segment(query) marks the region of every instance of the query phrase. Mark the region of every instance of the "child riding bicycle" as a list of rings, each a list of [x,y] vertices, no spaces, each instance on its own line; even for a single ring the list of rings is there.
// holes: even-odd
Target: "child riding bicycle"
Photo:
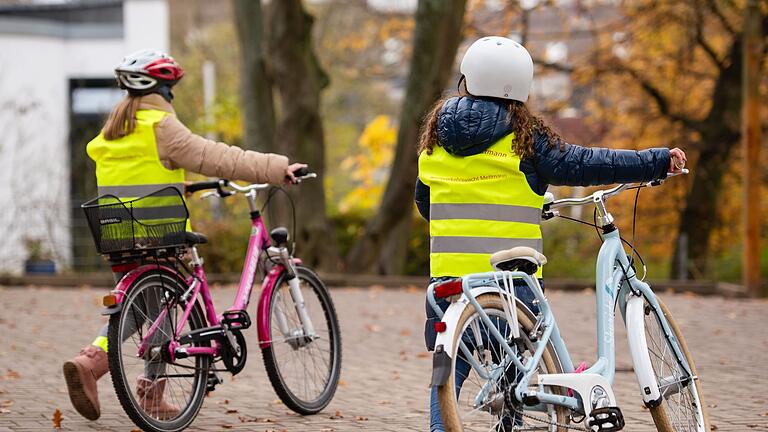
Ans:
[[[540,224],[544,195],[549,185],[587,186],[650,181],[666,177],[667,172],[678,173],[687,159],[681,149],[654,148],[641,151],[582,147],[566,143],[540,118],[532,114],[526,105],[533,79],[533,62],[527,50],[520,44],[507,38],[491,36],[479,39],[469,47],[461,62],[460,96],[445,97],[436,102],[425,120],[419,142],[419,167],[414,200],[420,213],[430,223],[430,271],[431,281],[492,270],[488,259],[493,252],[518,246],[528,246],[541,253],[543,245]],[[433,351],[436,335],[434,325],[439,319],[428,303],[426,307],[425,340],[428,349]],[[430,431],[444,431],[435,386],[430,397]],[[539,308],[532,302],[533,295],[525,284],[515,284],[515,293],[535,314]],[[503,420],[504,429],[510,429],[519,419]],[[444,311],[450,303],[442,299],[438,304]],[[457,360],[456,371],[469,370],[468,363],[463,369]],[[457,377],[456,384],[459,389],[465,377]]]
[[[182,68],[170,55],[152,50],[142,50],[126,56],[115,69],[115,76],[119,87],[127,91],[127,97],[113,109],[99,135],[87,144],[86,151],[96,164],[96,173],[99,195],[110,194],[125,201],[171,186],[183,193],[186,170],[209,176],[252,182],[278,184],[294,180],[293,172],[305,164],[290,164],[285,156],[249,151],[206,139],[193,133],[178,120],[171,104],[173,97],[172,88],[185,75]],[[108,371],[107,350],[107,326],[104,326],[94,341],[80,351],[78,356],[64,363],[63,371],[71,401],[77,412],[89,420],[96,420],[101,416],[96,383]],[[147,407],[158,417],[173,417],[179,409],[164,400],[164,381],[155,377],[163,366],[147,362],[144,375],[138,377],[137,390]],[[156,218],[162,217],[163,207],[151,207],[157,214]],[[117,272],[114,277],[118,280],[123,276]],[[148,303],[147,309],[158,308]],[[147,214],[147,220],[154,217]]]

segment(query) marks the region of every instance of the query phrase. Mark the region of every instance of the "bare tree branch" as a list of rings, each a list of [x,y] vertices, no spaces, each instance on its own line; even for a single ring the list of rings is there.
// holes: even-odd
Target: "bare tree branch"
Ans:
[[[679,113],[673,112],[670,107],[670,103],[667,97],[655,86],[649,80],[634,69],[620,62],[614,62],[606,72],[623,72],[629,75],[637,81],[643,91],[654,100],[661,114],[671,120],[679,122],[689,129],[700,131],[702,127],[701,122]]]
[[[715,0],[708,0],[707,3],[711,11],[718,19],[725,30],[732,35],[736,35],[737,32],[727,19],[724,14]]]
[[[548,62],[540,58],[534,58],[533,60],[535,65],[537,65],[544,69],[560,72],[569,73],[573,73],[575,68],[573,66],[555,62]]]
[[[698,44],[713,62],[719,70],[722,70],[725,66],[712,46],[709,44],[704,36],[703,27],[704,23],[704,19],[701,6],[700,8],[698,4],[694,7],[695,13],[695,39]]]

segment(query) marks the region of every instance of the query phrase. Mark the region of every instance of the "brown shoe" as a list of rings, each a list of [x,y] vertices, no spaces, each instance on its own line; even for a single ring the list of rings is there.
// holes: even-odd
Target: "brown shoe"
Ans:
[[[80,350],[80,355],[64,363],[63,372],[72,405],[79,414],[89,420],[97,420],[100,416],[100,406],[98,398],[97,382],[108,370],[107,354],[99,347],[90,345]]]
[[[164,392],[166,384],[166,378],[161,378],[154,381],[148,379],[143,376],[139,376],[136,391],[138,401],[140,406],[146,413],[155,418],[162,420],[168,420],[176,417],[179,413],[180,409],[164,401]]]

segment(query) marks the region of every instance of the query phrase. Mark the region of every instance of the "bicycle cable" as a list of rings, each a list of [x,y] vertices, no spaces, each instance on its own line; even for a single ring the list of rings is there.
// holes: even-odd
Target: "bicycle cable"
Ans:
[[[292,218],[292,228],[291,232],[294,237],[297,235],[296,230],[296,213],[295,202],[292,196],[285,189],[280,186],[273,186],[268,192],[265,201],[260,210],[263,214],[265,208],[266,208],[274,195],[278,192],[282,192],[287,198],[290,205]],[[295,248],[295,241],[291,242],[290,254],[293,255]],[[271,208],[268,213],[271,220],[274,215]],[[272,261],[271,257],[269,261]]]
[[[558,217],[575,222],[594,227],[599,238],[602,243],[603,238],[599,230],[599,227],[596,222],[596,208],[593,214],[593,224],[583,220],[562,215],[559,215]],[[643,267],[644,273],[643,277],[639,280],[644,280],[647,274],[647,267],[645,262],[641,254],[637,250],[634,245],[627,241],[627,240],[620,236],[620,240],[630,248],[633,252],[632,256],[637,255],[638,259]],[[633,222],[633,231],[634,229],[634,220]],[[631,266],[633,261],[630,261]]]

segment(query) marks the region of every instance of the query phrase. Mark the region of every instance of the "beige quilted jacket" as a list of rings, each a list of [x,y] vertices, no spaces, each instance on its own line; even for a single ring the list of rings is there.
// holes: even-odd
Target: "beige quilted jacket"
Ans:
[[[279,184],[283,182],[289,162],[287,157],[281,155],[244,150],[238,147],[207,139],[193,133],[179,121],[171,104],[158,94],[151,94],[141,97],[139,109],[153,109],[167,112],[171,114],[164,117],[155,127],[156,142],[160,161],[167,169],[176,169],[180,168],[212,177],[218,177],[231,180],[239,180],[252,183],[266,183]]]

